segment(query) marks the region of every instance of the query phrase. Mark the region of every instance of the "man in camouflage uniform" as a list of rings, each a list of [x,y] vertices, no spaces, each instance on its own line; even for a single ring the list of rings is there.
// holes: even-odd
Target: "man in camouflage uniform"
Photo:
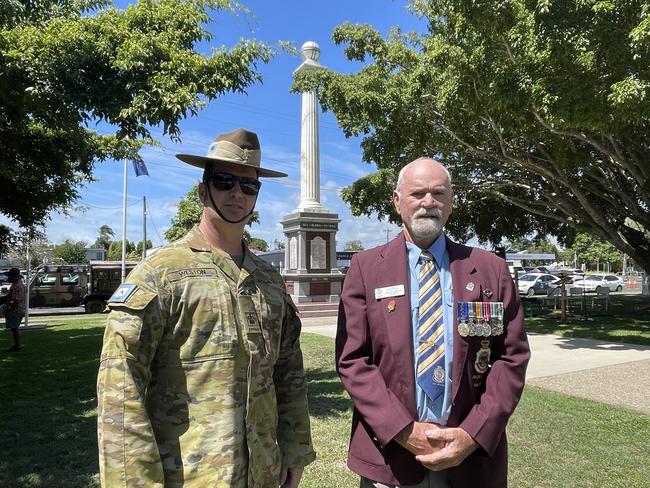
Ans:
[[[101,484],[105,487],[261,487],[297,487],[304,467],[315,459],[311,441],[305,376],[299,339],[301,325],[280,274],[242,245],[243,229],[254,208],[260,184],[257,176],[278,177],[286,174],[261,168],[259,144],[256,134],[241,129],[217,137],[205,157],[181,154],[177,158],[205,169],[198,193],[204,206],[201,222],[182,239],[158,251],[135,268],[109,301],[109,312],[98,378],[98,433]]]

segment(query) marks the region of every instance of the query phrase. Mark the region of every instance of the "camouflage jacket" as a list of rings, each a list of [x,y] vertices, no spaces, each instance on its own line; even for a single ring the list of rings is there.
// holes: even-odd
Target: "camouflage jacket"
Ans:
[[[280,467],[302,467],[314,460],[307,403],[307,390],[299,339],[301,325],[281,277],[271,266],[247,251],[240,271],[228,255],[210,247],[198,229],[194,228],[182,239],[150,256],[130,273],[126,281],[111,298],[98,378],[98,434],[101,484],[107,487],[277,487]]]

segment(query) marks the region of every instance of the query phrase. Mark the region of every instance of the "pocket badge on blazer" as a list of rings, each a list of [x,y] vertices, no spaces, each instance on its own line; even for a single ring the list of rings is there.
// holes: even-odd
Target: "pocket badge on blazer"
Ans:
[[[490,345],[490,340],[481,340],[481,347],[477,353],[475,363],[474,362],[475,369],[478,373],[482,374],[486,372],[489,366],[490,354],[491,354]]]

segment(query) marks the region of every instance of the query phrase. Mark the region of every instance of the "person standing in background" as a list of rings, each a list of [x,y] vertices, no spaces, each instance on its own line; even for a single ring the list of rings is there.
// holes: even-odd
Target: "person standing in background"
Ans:
[[[7,305],[5,314],[6,328],[12,331],[14,344],[8,351],[12,352],[21,350],[20,325],[25,314],[25,287],[20,272],[18,268],[11,268],[7,273],[7,279],[11,284],[7,299]]]

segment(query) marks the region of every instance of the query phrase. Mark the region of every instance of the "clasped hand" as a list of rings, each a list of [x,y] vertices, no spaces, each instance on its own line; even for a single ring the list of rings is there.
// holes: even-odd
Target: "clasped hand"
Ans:
[[[445,427],[430,423],[414,422],[397,435],[395,440],[415,455],[417,460],[430,470],[437,471],[457,466],[472,452],[477,449],[478,445],[470,435],[462,429]]]

